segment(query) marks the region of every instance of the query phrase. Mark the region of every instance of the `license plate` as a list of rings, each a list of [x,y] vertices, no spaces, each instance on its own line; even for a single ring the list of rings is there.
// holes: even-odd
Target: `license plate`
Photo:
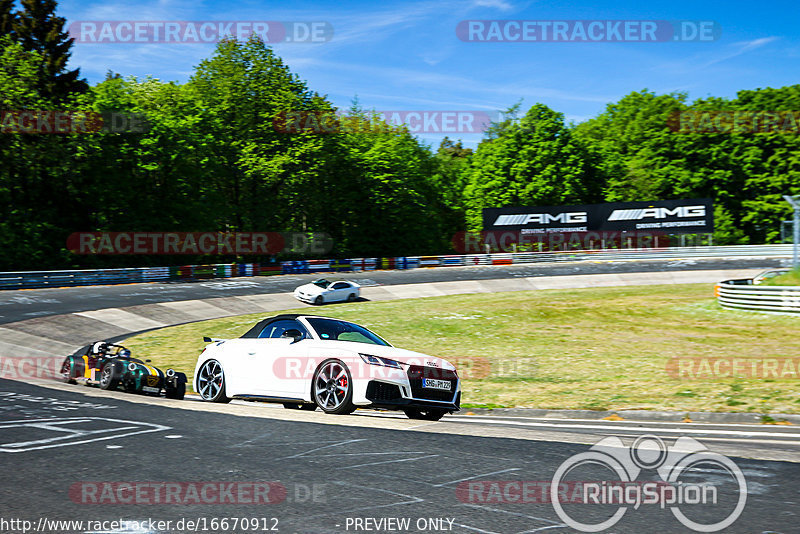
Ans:
[[[142,386],[142,391],[148,393],[160,393],[160,388],[146,386]]]
[[[422,387],[424,388],[451,391],[451,382],[447,380],[431,379],[426,379],[424,378],[422,382]]]

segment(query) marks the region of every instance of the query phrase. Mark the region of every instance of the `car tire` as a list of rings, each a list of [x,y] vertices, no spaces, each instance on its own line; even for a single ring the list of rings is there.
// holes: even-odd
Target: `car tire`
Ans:
[[[352,293],[348,295],[347,300],[349,302],[354,302],[357,298],[355,294],[353,293]]]
[[[71,384],[77,384],[77,382],[72,375],[73,371],[73,360],[71,357],[67,357],[62,365],[61,372],[61,380],[66,383]]]
[[[105,390],[115,390],[119,386],[120,380],[120,372],[117,365],[113,362],[105,364],[101,372],[99,387]]]
[[[182,400],[184,399],[186,390],[186,383],[184,379],[184,381],[178,380],[174,387],[168,383],[165,386],[165,397],[169,399]]]
[[[433,421],[437,421],[441,419],[446,412],[445,410],[412,408],[408,408],[403,411],[409,419]]]
[[[322,296],[320,295],[314,299],[314,303],[315,305],[319,305],[323,304],[324,300]]]
[[[197,392],[204,401],[219,403],[229,403],[231,399],[225,395],[225,383],[224,372],[220,363],[216,360],[207,360],[201,367],[196,382],[198,386]]]
[[[351,414],[356,408],[352,402],[353,392],[352,376],[346,365],[338,359],[329,359],[322,362],[315,372],[312,382],[312,400],[326,413],[340,415]]]
[[[122,381],[125,392],[133,394],[140,393],[141,389],[137,387],[135,378],[131,375],[127,379]]]
[[[284,408],[289,409],[295,409],[307,411],[314,411],[317,409],[317,405],[313,403],[283,403]]]

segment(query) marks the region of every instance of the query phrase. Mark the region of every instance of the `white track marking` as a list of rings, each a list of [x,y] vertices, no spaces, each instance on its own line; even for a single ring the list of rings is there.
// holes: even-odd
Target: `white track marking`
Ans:
[[[366,490],[370,495],[376,492],[385,493],[403,498],[408,500],[381,505],[377,505],[336,511],[312,516],[306,516],[305,519],[321,517],[325,517],[333,515],[340,516],[344,514],[361,511],[374,510],[376,509],[424,502],[426,500],[419,497],[404,494],[380,488],[376,488],[354,484],[347,483],[339,481],[340,482],[333,482],[333,484]]]
[[[471,530],[482,533],[483,534],[499,534],[492,531],[489,531],[466,525],[459,523],[454,523],[454,525]]]
[[[715,435],[751,437],[759,436],[800,438],[800,434],[756,431],[717,430],[713,429],[704,430],[700,428],[664,428],[640,426],[634,427],[616,426],[616,421],[614,425],[589,424],[564,425],[551,423],[520,421],[483,419],[470,417],[469,419],[459,419],[459,423],[476,423],[500,425],[506,425],[553,428],[563,431],[583,429],[609,431],[627,431],[652,432],[686,434]]]
[[[462,482],[496,474],[520,470],[522,468],[509,468],[511,469],[506,469],[478,475],[476,475],[469,477],[449,482],[442,483],[434,485],[434,487],[440,487],[448,485]]]
[[[378,462],[374,462],[350,466],[346,466],[337,468],[338,469],[351,469],[361,467],[376,465],[392,463],[397,463],[411,461],[415,461],[427,458],[439,457],[438,453],[433,455],[428,455],[419,457],[393,460]]]
[[[11,421],[0,424],[0,429],[23,428],[31,428],[68,434],[41,439],[19,442],[11,442],[0,444],[0,452],[22,452],[75,445],[107,440],[170,429],[170,427],[142,422],[93,417],[84,417],[68,419],[47,419]],[[83,430],[79,428],[67,428],[61,425],[86,423],[100,421],[108,423],[120,423],[124,425],[98,430]],[[123,432],[110,435],[103,435],[111,432]],[[63,441],[76,438],[76,441]]]
[[[285,457],[279,459],[291,459],[303,456],[319,450],[348,444],[362,441],[366,441],[366,439],[354,439],[352,440],[347,440],[320,447],[291,456]]]

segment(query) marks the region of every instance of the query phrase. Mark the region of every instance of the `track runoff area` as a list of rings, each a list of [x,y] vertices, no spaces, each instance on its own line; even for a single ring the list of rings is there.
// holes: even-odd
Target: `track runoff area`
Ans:
[[[435,423],[409,420],[397,413],[361,411],[342,417],[241,401],[219,406],[192,400],[174,401],[58,384],[0,380],[1,462],[5,462],[0,532],[506,532],[574,531],[653,532],[683,532],[792,532],[796,525],[788,505],[799,480],[800,434],[794,427],[726,422],[688,423],[672,420],[599,421],[579,413],[546,417],[522,411],[493,415],[453,415]],[[107,298],[132,306],[156,293],[129,285],[104,294],[105,288],[30,291],[30,304],[9,303],[16,318],[45,306],[39,299],[57,300],[63,314],[81,307],[80,293],[99,291]],[[654,262],[652,270],[708,268],[711,263],[682,263]],[[734,267],[752,269],[773,267],[777,260],[761,260],[758,265],[739,259]],[[623,273],[628,267],[613,264],[591,264],[602,272]],[[198,298],[197,291],[186,287],[166,298]],[[493,271],[508,280],[521,276],[512,266]],[[228,289],[193,285],[220,298]],[[233,286],[229,290],[243,296],[247,288]],[[486,269],[461,269],[459,273],[483,273]],[[254,293],[264,293],[261,286],[248,288]],[[521,266],[529,277],[535,267]]]

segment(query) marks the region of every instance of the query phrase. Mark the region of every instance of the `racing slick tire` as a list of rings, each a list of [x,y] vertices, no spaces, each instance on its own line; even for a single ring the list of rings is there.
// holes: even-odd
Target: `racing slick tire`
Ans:
[[[121,373],[116,362],[109,362],[102,368],[99,384],[99,388],[106,390],[114,390],[119,386]]]
[[[66,383],[71,384],[77,384],[77,382],[73,376],[73,361],[71,357],[67,357],[62,365],[60,375],[61,373],[61,380]]]
[[[320,295],[314,299],[314,303],[315,305],[319,305],[323,304],[324,300],[322,296]]]
[[[165,386],[165,397],[169,399],[182,400],[184,399],[186,390],[186,382],[185,377],[182,381],[179,377],[177,382],[174,386],[168,382]]]

